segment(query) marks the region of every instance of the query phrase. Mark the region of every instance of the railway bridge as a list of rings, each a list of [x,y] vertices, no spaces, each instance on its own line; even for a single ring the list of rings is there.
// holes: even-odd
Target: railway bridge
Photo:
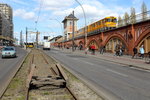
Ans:
[[[101,32],[102,31],[96,31],[92,33],[88,33],[87,35],[87,39],[86,44],[85,41],[85,37],[86,35],[84,34],[74,38],[74,45],[80,47],[78,46],[82,45],[84,50],[85,47],[85,43],[87,46],[88,47],[90,47],[91,43],[92,45],[93,43],[98,51],[101,46],[105,46],[106,52],[113,52],[115,51],[115,47],[117,44],[121,45],[124,49],[124,53],[127,54],[131,54],[134,52],[132,51],[134,47],[138,47],[136,48],[139,49],[141,45],[144,45],[145,53],[146,53],[150,52],[150,16],[148,16],[147,19],[143,20],[137,20],[137,22],[133,24],[129,23],[126,25],[109,30]],[[72,47],[72,37],[70,40],[64,41],[57,41],[52,45],[59,46],[65,46]]]

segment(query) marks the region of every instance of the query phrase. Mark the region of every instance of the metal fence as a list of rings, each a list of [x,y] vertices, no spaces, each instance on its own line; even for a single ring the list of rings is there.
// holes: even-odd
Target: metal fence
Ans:
[[[125,18],[121,20],[118,20],[117,25],[117,27],[121,27],[126,26],[132,24],[134,24],[145,21],[150,20],[150,11],[146,11],[148,12],[141,13],[131,17],[130,15],[130,17],[125,19]]]

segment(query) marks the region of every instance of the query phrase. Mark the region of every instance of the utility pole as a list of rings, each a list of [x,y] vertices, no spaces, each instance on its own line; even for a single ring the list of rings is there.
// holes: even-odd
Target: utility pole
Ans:
[[[85,11],[81,3],[77,0],[75,0],[81,7],[84,15],[85,23],[84,34],[85,32],[85,54],[86,52],[87,46],[87,42],[88,30],[86,22],[86,16]],[[86,28],[87,28],[87,29],[86,30]]]
[[[72,50],[74,53],[74,11],[72,12],[73,14],[73,21],[72,28],[73,26],[72,33]]]
[[[22,37],[22,30],[20,33],[20,43],[21,49],[23,47],[22,44],[23,44]]]
[[[27,45],[28,39],[27,41],[28,33],[28,28],[26,26],[26,48],[27,50]]]
[[[39,32],[37,30],[36,35],[36,45],[38,49],[38,36]]]

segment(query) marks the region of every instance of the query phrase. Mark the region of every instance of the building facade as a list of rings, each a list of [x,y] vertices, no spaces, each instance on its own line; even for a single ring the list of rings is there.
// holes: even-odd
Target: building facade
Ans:
[[[0,3],[0,45],[3,45],[7,44],[12,43],[13,39],[13,20],[12,13],[12,9],[9,5]]]
[[[67,40],[69,39],[69,35],[72,35],[73,29],[73,19],[74,21],[74,31],[77,31],[77,21],[78,19],[72,14],[68,15],[70,16],[66,16],[64,20],[62,21],[64,25],[64,39]]]
[[[2,13],[6,16],[6,18],[12,22],[13,17],[11,16],[13,16],[12,13],[12,8],[7,4],[0,3],[0,9]]]
[[[150,53],[150,11],[146,11],[147,15],[145,19],[143,21],[143,17],[142,17],[144,13],[143,13],[136,15],[136,21],[135,23],[131,23],[130,19],[128,19],[128,23],[124,24],[126,25],[119,26],[115,26],[117,27],[112,29],[106,30],[100,30],[100,28],[98,28],[91,32],[92,33],[88,32],[87,37],[87,42],[85,39],[84,29],[87,29],[85,28],[79,29],[75,35],[74,39],[74,43],[78,46],[80,46],[81,43],[83,46],[83,48],[89,48],[92,46],[90,45],[95,45],[96,50],[100,50],[101,47],[104,47],[106,52],[108,52],[115,53],[118,47],[121,49],[124,54],[133,54],[133,48],[135,48],[135,46],[138,50],[138,53],[140,53],[139,49],[144,46],[144,50],[146,55]],[[66,41],[63,41],[62,37],[59,41],[56,41],[54,45],[56,46],[58,45],[62,45],[65,47],[66,45],[70,47],[72,46],[72,38],[70,38]],[[96,23],[92,26],[94,27],[98,24]],[[123,20],[122,20],[123,22],[125,21]],[[86,44],[88,45],[83,45]]]

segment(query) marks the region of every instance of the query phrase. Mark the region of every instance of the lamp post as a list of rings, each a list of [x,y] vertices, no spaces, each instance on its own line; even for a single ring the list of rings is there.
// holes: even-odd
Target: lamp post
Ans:
[[[83,7],[79,1],[77,0],[75,0],[80,6],[82,9],[84,16],[85,26],[84,30],[85,36],[85,48],[87,48],[87,33],[88,31],[86,33],[86,27],[87,29],[86,25],[87,27],[86,20],[86,16],[85,11]]]
[[[72,52],[74,52],[74,11],[72,12],[73,16],[73,20],[72,31]]]
[[[60,24],[62,33],[63,33],[63,30],[62,25],[60,21],[56,19],[48,19],[51,20],[55,20]]]
[[[62,33],[63,35],[63,29],[62,25],[60,21],[56,19],[50,19],[48,20],[53,20],[57,21],[60,25]],[[63,50],[63,47],[62,48]]]
[[[27,47],[28,37],[28,28],[26,26],[26,49],[27,51]]]

